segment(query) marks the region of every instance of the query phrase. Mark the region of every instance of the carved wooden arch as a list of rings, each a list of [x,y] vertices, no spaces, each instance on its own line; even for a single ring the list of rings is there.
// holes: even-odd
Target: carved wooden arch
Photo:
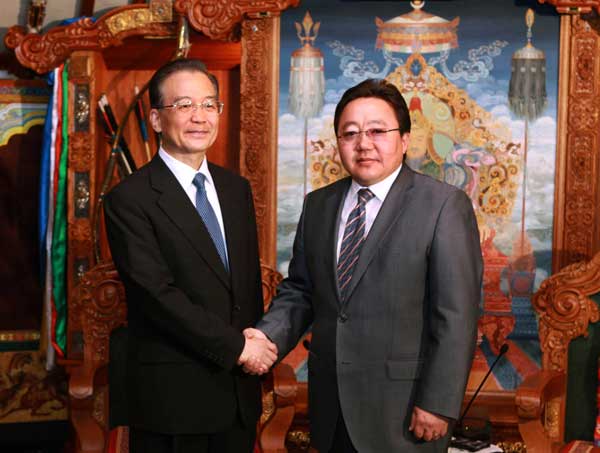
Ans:
[[[533,298],[533,305],[539,316],[539,331],[542,354],[542,370],[567,371],[568,347],[571,340],[579,336],[588,336],[588,324],[599,321],[600,317],[598,306],[589,296],[600,292],[600,252],[591,261],[578,263],[566,267],[560,272],[545,280]]]
[[[239,0],[235,1],[225,0],[214,1],[206,0],[175,0],[171,9],[169,0],[154,0],[146,4],[134,4],[113,9],[95,21],[90,18],[83,18],[71,24],[56,27],[44,34],[27,33],[26,28],[22,26],[14,26],[10,28],[4,39],[6,46],[14,50],[21,64],[40,73],[44,73],[59,65],[76,50],[97,50],[122,45],[125,38],[136,36],[170,36],[175,32],[176,21],[173,16],[173,12],[185,16],[194,29],[215,40],[239,40],[239,34],[236,28],[245,18],[252,19],[278,16],[281,11],[298,4],[300,0]]]

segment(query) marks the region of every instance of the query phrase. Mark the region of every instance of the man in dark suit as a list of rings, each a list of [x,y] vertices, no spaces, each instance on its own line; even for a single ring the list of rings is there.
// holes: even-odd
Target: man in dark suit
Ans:
[[[410,121],[407,105],[395,86],[383,80],[368,80],[346,91],[336,109],[334,123],[342,163],[351,176],[307,195],[296,234],[288,278],[283,281],[268,313],[255,329],[246,330],[247,337],[268,337],[277,345],[280,357],[285,356],[312,323],[312,340],[308,361],[309,406],[312,444],[321,452],[343,453],[446,452],[449,436],[448,422],[458,417],[475,346],[477,317],[482,275],[482,263],[478,230],[470,200],[463,191],[412,171],[403,161],[409,141]]]
[[[160,149],[152,161],[117,185],[105,198],[105,220],[113,259],[126,290],[128,310],[128,337],[125,368],[120,374],[125,375],[131,451],[147,453],[239,453],[252,452],[261,405],[259,378],[243,373],[240,364],[271,366],[276,357],[276,347],[262,338],[246,339],[241,330],[255,324],[263,312],[262,291],[255,216],[250,186],[247,180],[206,161],[205,154],[217,137],[219,117],[224,105],[219,101],[218,82],[197,60],[177,60],[159,68],[150,81],[151,125],[160,136]]]

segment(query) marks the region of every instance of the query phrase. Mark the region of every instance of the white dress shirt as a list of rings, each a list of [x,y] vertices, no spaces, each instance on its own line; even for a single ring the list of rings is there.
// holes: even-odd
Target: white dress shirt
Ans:
[[[402,167],[402,163],[394,172],[384,179],[376,184],[366,187],[360,185],[353,179],[351,185],[346,195],[342,211],[338,233],[336,263],[339,259],[340,249],[348,217],[358,202],[358,190],[368,187],[375,196],[365,204],[365,237],[367,236],[383,203]]]
[[[226,254],[227,256],[227,243],[222,215],[217,192],[211,175],[207,163],[206,157],[204,158],[200,167],[198,170],[176,159],[161,148],[158,153],[164,162],[175,177],[189,198],[193,206],[196,207],[196,195],[197,191],[196,186],[192,183],[197,173],[202,173],[205,177],[205,187],[208,200],[217,218],[222,235]]]

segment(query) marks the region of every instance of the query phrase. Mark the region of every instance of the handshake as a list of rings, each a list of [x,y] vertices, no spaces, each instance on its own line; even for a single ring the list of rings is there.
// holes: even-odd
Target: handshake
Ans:
[[[259,375],[265,374],[272,366],[276,360],[278,351],[276,345],[270,341],[262,331],[252,328],[248,328],[243,331],[245,339],[245,344],[242,352],[238,360],[238,365],[242,365],[245,372],[250,374]]]

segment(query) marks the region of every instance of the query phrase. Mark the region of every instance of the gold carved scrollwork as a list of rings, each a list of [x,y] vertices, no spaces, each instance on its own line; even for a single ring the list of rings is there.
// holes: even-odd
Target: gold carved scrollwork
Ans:
[[[81,128],[89,121],[90,110],[90,106],[88,97],[86,92],[82,91],[78,91],[75,101],[75,114],[74,114],[77,125]]]
[[[89,185],[86,180],[80,179],[77,184],[75,191],[75,204],[77,208],[82,210],[86,208],[87,204],[89,203],[90,197]]]
[[[299,430],[296,430],[288,432],[286,440],[292,445],[294,446],[296,450],[304,451],[308,451],[310,443],[310,433],[306,431]]]
[[[263,411],[260,418],[260,425],[262,426],[271,418],[275,411],[274,392],[270,391],[265,393],[264,393],[262,397],[262,401]]]
[[[150,10],[153,20],[157,22],[171,22],[173,19],[173,0],[150,0],[149,3]]]
[[[505,453],[526,453],[527,449],[525,443],[521,442],[500,442],[496,445]]]
[[[170,20],[166,21],[162,16],[154,16],[151,10],[145,9],[139,9],[137,10],[130,10],[121,12],[110,17],[106,22],[108,29],[113,35],[130,30],[133,30],[137,28],[142,27],[154,22],[170,22]]]
[[[561,402],[559,398],[548,401],[546,405],[545,416],[545,426],[549,436],[553,438],[559,438],[559,419]]]

